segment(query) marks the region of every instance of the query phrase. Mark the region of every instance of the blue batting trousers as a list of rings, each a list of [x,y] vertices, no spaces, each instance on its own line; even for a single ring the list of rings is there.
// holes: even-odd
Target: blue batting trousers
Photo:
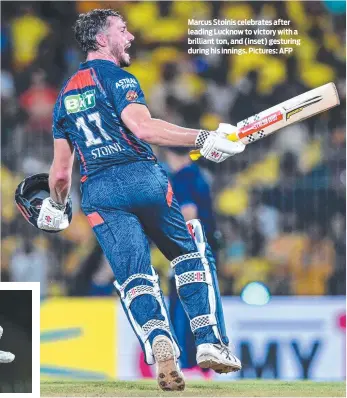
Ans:
[[[133,274],[152,274],[151,267],[149,239],[153,241],[169,261],[185,254],[194,253],[198,251],[194,241],[189,233],[177,202],[174,196],[166,173],[159,164],[154,161],[141,161],[133,163],[115,165],[87,178],[81,185],[82,201],[81,206],[91,225],[101,247],[111,266],[118,284],[123,284]],[[180,294],[183,306],[190,319],[209,313],[208,290],[206,283],[193,283],[180,287]],[[130,310],[134,318],[141,327],[151,319],[163,320],[159,304],[156,298],[149,294],[142,294],[134,299],[131,303]],[[195,345],[218,342],[210,326],[205,326],[195,330]],[[193,258],[179,264],[180,272],[197,271],[204,269],[200,258]],[[152,284],[147,279],[134,279],[127,286],[127,293],[135,286]],[[159,330],[154,330],[149,337],[151,342],[157,334],[164,334]]]

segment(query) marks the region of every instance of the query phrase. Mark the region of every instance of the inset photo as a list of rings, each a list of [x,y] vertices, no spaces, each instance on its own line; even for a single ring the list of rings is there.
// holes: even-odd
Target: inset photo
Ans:
[[[40,393],[39,385],[40,367],[40,352],[39,348],[40,334],[40,319],[39,315],[40,305],[40,285],[38,282],[32,283],[6,283],[0,283],[0,394],[23,394],[34,397],[38,397]]]

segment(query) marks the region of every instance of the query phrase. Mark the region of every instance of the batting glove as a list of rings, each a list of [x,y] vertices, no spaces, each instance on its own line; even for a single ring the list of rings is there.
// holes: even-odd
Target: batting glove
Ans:
[[[229,124],[221,123],[216,131],[210,131],[202,130],[198,135],[195,142],[196,146],[201,148],[200,150],[200,154],[205,157],[205,158],[214,162],[219,163],[225,160],[229,157],[244,151],[245,146],[242,142],[238,141],[235,142],[230,140],[229,136],[237,130],[237,127]]]
[[[0,351],[0,363],[8,363],[12,362],[15,358],[15,355],[9,352]],[[0,340],[1,338],[3,333],[3,329],[0,325]]]
[[[65,205],[59,204],[57,203],[50,197],[43,200],[37,223],[38,227],[43,230],[54,231],[60,231],[66,229],[69,225],[68,215],[65,212]]]

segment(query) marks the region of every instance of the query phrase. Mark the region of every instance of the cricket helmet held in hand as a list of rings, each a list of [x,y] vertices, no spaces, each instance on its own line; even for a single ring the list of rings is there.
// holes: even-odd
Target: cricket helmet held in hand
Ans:
[[[42,204],[43,200],[50,196],[50,190],[48,181],[49,175],[46,173],[39,173],[25,178],[18,186],[15,193],[15,201],[18,208],[26,220],[35,227],[38,228],[37,222]],[[72,217],[72,202],[69,194],[66,206],[65,212],[68,216],[69,223],[71,223]],[[51,231],[43,230],[46,232],[61,232],[59,231]]]

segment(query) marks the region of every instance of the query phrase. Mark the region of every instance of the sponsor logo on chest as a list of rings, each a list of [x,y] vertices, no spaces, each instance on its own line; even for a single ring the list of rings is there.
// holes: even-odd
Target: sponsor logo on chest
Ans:
[[[67,96],[64,100],[64,104],[68,114],[80,112],[94,107],[95,105],[95,90],[90,90],[86,92],[85,93]]]

